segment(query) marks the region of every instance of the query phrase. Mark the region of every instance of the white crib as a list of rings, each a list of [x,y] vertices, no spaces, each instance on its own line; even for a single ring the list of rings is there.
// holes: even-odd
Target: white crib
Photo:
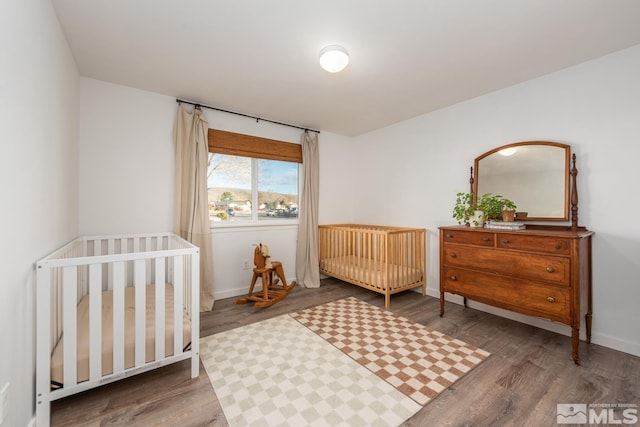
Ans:
[[[191,378],[199,376],[199,249],[174,233],[104,236],[78,238],[37,262],[36,311],[36,419],[38,427],[48,426],[50,421],[50,402],[76,393],[186,359],[191,359]]]

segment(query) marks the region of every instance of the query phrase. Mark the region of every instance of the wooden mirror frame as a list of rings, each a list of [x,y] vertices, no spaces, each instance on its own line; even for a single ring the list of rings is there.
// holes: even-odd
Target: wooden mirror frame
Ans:
[[[565,150],[564,202],[563,207],[564,215],[561,217],[534,217],[518,218],[519,221],[567,221],[571,218],[571,230],[578,230],[578,200],[576,178],[578,172],[576,168],[576,154],[571,155],[571,148],[569,145],[555,142],[543,141],[523,141],[504,145],[493,149],[477,157],[474,162],[474,167],[471,167],[470,174],[470,191],[473,195],[473,200],[474,206],[477,202],[478,194],[478,180],[479,162],[485,158],[504,149],[522,146],[551,146],[560,148]]]

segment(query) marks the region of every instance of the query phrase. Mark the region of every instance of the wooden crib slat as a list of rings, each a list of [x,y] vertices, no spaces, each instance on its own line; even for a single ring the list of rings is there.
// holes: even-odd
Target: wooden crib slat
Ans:
[[[63,371],[63,379],[65,384],[73,385],[77,384],[77,371],[76,367],[77,351],[77,312],[76,308],[77,294],[77,266],[69,266],[63,268],[63,325],[64,335],[63,358],[64,362]]]
[[[390,274],[390,280],[389,289],[393,289],[397,280],[397,270],[396,266],[399,261],[399,246],[397,241],[397,237],[395,234],[392,239],[391,253],[391,257],[390,262],[392,266]]]
[[[348,239],[348,234],[347,230],[340,230],[339,235],[338,248],[338,252],[343,253],[344,251],[345,246]],[[340,273],[344,275],[347,274],[348,266],[343,263],[341,263],[340,268]]]
[[[365,268],[363,276],[361,280],[366,283],[371,283],[372,278],[370,277],[372,272],[371,257],[371,234],[367,229],[364,232],[365,240],[364,255],[364,260]]]
[[[114,262],[113,265],[113,350],[113,373],[118,374],[124,371],[125,364],[124,359],[125,348],[124,343],[124,314],[125,268],[125,262]]]
[[[354,250],[355,242],[354,243],[355,234],[351,231],[347,230],[347,236],[348,236],[347,240],[346,245],[343,249],[343,253],[340,255],[343,255],[347,261],[347,276],[352,276],[354,273],[356,268],[353,261],[355,259],[351,256],[354,254]]]
[[[89,372],[90,380],[96,380],[100,378],[102,374],[102,279],[102,264],[92,264],[89,267],[89,340],[90,347],[89,360]]]
[[[155,340],[155,360],[165,357],[165,257],[155,258]]]
[[[146,263],[144,259],[139,259],[134,261],[134,283],[135,305],[135,367],[142,366],[145,362],[145,333],[146,327],[145,323],[146,317],[146,291],[145,287],[146,279]]]

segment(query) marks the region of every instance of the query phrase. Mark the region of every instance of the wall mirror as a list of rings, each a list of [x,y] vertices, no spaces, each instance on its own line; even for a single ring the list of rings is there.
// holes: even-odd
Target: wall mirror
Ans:
[[[570,145],[543,141],[530,141],[508,144],[491,150],[476,158],[474,163],[475,175],[472,173],[471,181],[474,197],[488,193],[501,195],[513,201],[517,206],[517,221],[567,221],[569,217],[570,187]]]

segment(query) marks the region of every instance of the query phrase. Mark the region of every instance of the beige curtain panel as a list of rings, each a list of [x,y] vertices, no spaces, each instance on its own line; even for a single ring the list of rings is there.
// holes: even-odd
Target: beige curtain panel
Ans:
[[[301,193],[297,248],[296,249],[296,274],[298,283],[308,288],[320,288],[318,227],[319,181],[319,167],[318,134],[314,132],[304,132],[301,138],[303,165],[303,185]]]
[[[174,133],[176,156],[175,179],[176,183],[174,205],[174,232],[200,248],[200,311],[209,311],[213,309],[214,300],[213,295],[213,288],[212,247],[208,208],[207,179],[208,145],[208,123],[201,110],[195,109],[190,114],[179,104]]]

